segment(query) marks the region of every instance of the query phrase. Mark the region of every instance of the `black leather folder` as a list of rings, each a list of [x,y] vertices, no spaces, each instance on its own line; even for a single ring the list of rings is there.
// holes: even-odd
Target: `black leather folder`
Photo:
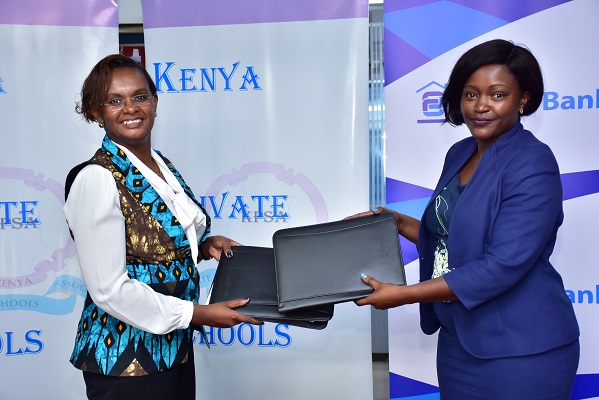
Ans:
[[[352,301],[369,295],[374,290],[362,281],[360,275],[364,273],[380,281],[402,285],[406,285],[404,266],[401,253],[395,216],[387,211],[374,215],[313,225],[282,229],[275,232],[273,238],[279,302],[279,310],[285,312],[311,307]]]
[[[233,258],[221,257],[214,278],[209,303],[221,302],[236,299],[250,298],[249,303],[235,310],[263,321],[284,324],[313,329],[322,329],[326,327],[329,321],[333,316],[334,306],[330,305],[313,307],[291,312],[280,312],[278,308],[278,300],[273,248],[246,246],[233,246]]]

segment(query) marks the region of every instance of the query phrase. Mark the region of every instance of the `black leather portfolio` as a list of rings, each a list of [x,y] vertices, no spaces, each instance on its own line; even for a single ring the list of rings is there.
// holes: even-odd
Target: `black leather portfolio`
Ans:
[[[273,239],[280,311],[287,312],[304,308],[351,301],[368,295],[374,291],[361,280],[360,274],[364,273],[380,281],[402,285],[406,285],[404,266],[401,253],[395,216],[387,211],[379,214],[345,220],[279,230],[274,233]]]
[[[214,278],[209,302],[213,303],[249,297],[250,301],[245,305],[236,309],[238,311],[262,321],[286,324],[311,329],[322,329],[326,327],[334,312],[334,305],[318,306],[290,312],[280,312],[278,308],[278,300],[273,248],[246,246],[233,246],[233,258],[221,257]]]

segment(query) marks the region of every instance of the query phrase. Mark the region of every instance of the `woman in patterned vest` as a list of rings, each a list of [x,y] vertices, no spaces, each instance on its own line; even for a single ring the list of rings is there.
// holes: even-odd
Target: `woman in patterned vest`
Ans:
[[[155,85],[146,70],[127,56],[110,55],[98,62],[85,80],[76,110],[88,122],[95,122],[106,131],[101,146],[90,160],[72,169],[67,178],[64,212],[77,248],[78,260],[88,291],[78,328],[71,363],[83,371],[88,399],[116,399],[149,398],[178,400],[195,398],[195,374],[193,358],[192,326],[230,327],[240,323],[261,324],[261,322],[234,310],[250,300],[246,299],[199,306],[199,273],[195,264],[201,260],[232,256],[231,246],[239,244],[223,236],[210,236],[210,218],[171,162],[151,147],[151,132],[156,116],[158,99]]]

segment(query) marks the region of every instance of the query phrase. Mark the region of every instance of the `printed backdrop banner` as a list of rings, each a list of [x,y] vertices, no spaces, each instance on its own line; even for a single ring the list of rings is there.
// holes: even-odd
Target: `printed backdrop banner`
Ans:
[[[541,108],[534,115],[523,119],[523,125],[551,147],[557,158],[562,174],[565,220],[560,230],[552,261],[564,280],[566,291],[573,303],[581,329],[581,358],[572,399],[599,398],[598,335],[599,277],[597,261],[595,228],[599,223],[599,159],[596,154],[599,144],[596,128],[599,123],[599,82],[597,78],[598,52],[589,50],[585,38],[598,37],[599,3],[593,0],[550,0],[541,2],[533,0],[501,0],[481,2],[476,0],[426,1],[386,0],[384,6],[387,157],[387,203],[390,208],[420,218],[440,174],[445,154],[451,144],[469,135],[467,128],[442,125],[443,111],[440,100],[452,67],[463,53],[475,45],[491,39],[502,38],[526,45],[538,58],[546,80],[546,90]],[[439,399],[435,365],[437,335],[425,336],[419,329],[418,305],[389,310],[389,336],[391,399],[420,398]],[[415,246],[402,242],[409,284],[418,281],[418,264]]]
[[[0,160],[0,370],[2,374],[0,399],[82,399],[85,392],[82,376],[68,361],[73,347],[77,325],[86,291],[80,276],[73,243],[69,236],[62,209],[64,202],[64,179],[72,166],[90,157],[98,146],[102,136],[100,129],[85,124],[74,110],[83,80],[93,65],[106,54],[118,51],[118,22],[116,5],[109,1],[37,0],[1,0],[0,9],[0,138],[2,145]]]
[[[272,234],[279,229],[336,220],[368,208],[368,4],[366,0],[253,0],[227,0],[216,2],[205,0],[175,0],[167,2],[142,0],[147,67],[159,89],[158,115],[153,134],[154,145],[174,162],[213,218],[212,233],[228,236],[246,245],[272,247]],[[370,310],[347,303],[335,307],[334,317],[324,330],[313,330],[269,323],[259,327],[243,325],[228,329],[207,329],[211,348],[207,349],[200,337],[196,337],[196,366],[199,398],[224,399],[288,399],[323,398],[360,400],[372,398]],[[201,262],[203,299],[215,273],[216,262]]]

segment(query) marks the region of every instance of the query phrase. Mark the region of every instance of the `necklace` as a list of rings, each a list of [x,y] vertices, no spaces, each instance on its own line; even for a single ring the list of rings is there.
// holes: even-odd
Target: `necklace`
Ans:
[[[166,181],[166,180],[162,173],[158,164],[155,160],[152,160],[156,170],[152,169],[156,174],[159,177],[164,181]]]

